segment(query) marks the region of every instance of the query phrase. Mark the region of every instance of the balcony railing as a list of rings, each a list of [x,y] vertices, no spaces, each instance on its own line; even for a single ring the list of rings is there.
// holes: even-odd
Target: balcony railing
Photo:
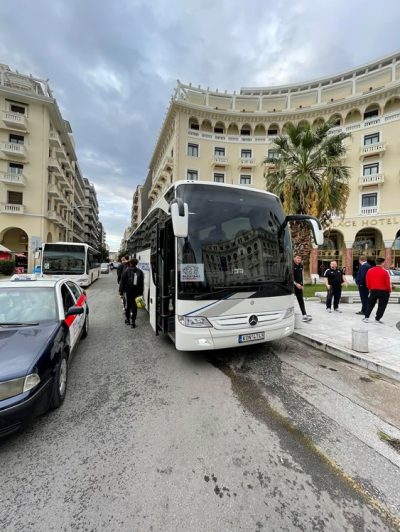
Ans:
[[[215,165],[220,165],[227,166],[229,163],[229,158],[225,156],[215,155],[214,155],[212,164]]]
[[[376,174],[372,174],[364,176],[359,177],[359,185],[364,186],[369,186],[384,183],[384,174],[382,173],[378,173]]]
[[[52,131],[49,132],[49,142],[51,146],[57,149],[60,149],[62,146],[59,136],[57,132],[52,130]]]
[[[376,155],[380,154],[385,152],[386,148],[386,147],[385,143],[381,142],[380,142],[372,144],[366,145],[360,148],[360,157],[362,158],[367,156]]]
[[[374,215],[378,214],[378,208],[377,206],[373,206],[371,207],[362,207],[361,210],[361,215],[365,215],[366,216],[370,215]]]
[[[26,117],[24,114],[12,112],[13,111],[3,111],[2,119],[5,124],[10,127],[25,130],[27,125],[27,122]]]
[[[3,152],[10,155],[21,157],[25,157],[26,153],[26,150],[24,145],[11,142],[3,142],[0,147]]]
[[[1,208],[1,212],[7,214],[24,214],[24,205],[6,203],[2,203],[0,207]]]
[[[1,181],[8,184],[20,186],[25,186],[26,184],[26,180],[23,174],[18,174],[10,172],[4,172],[0,173],[0,181]]]
[[[59,216],[57,212],[53,210],[49,210],[47,214],[47,216],[51,221],[58,222],[59,220]]]
[[[251,157],[241,157],[239,160],[239,166],[245,167],[249,167],[257,165],[256,164],[256,159]]]
[[[61,167],[57,159],[52,157],[50,157],[48,163],[48,168],[49,170],[57,173],[58,175],[62,173]]]

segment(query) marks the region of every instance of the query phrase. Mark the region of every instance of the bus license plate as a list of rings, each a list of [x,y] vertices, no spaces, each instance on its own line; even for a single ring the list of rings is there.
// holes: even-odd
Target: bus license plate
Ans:
[[[265,332],[258,332],[260,333],[255,333],[239,335],[238,339],[239,343],[243,343],[248,342],[261,340],[265,339]]]

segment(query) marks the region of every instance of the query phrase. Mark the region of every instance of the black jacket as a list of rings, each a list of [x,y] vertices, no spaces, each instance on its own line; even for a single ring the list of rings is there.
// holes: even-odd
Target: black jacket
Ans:
[[[131,292],[136,297],[143,294],[144,277],[142,270],[136,267],[132,267],[128,266],[123,272],[121,277],[120,288],[120,292]]]
[[[294,281],[295,283],[303,285],[303,266],[300,262],[300,264],[293,263],[293,275]]]
[[[117,280],[118,284],[120,284],[122,273],[124,272],[128,265],[127,263],[120,263],[117,268]]]
[[[366,286],[366,275],[371,266],[368,262],[365,262],[365,263],[361,265],[356,275],[355,280],[356,284],[359,286]]]

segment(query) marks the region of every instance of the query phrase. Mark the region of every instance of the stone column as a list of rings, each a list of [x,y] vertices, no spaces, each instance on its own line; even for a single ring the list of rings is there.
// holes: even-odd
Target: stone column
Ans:
[[[353,241],[350,242],[346,241],[345,244],[346,247],[345,252],[345,261],[346,275],[353,275]]]
[[[313,274],[319,274],[318,269],[318,250],[317,246],[316,248],[313,247],[312,251],[311,249],[310,262],[310,273]]]
[[[393,241],[384,241],[385,249],[385,266],[386,268],[390,268],[392,267],[393,255],[392,251]]]

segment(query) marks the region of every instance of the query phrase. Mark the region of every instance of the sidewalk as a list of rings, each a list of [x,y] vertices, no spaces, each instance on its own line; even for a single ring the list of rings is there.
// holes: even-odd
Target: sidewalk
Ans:
[[[339,306],[342,313],[333,312],[328,314],[324,303],[317,301],[305,300],[306,310],[314,319],[310,322],[300,322],[301,316],[296,300],[295,304],[296,322],[294,337],[303,342],[323,350],[328,353],[394,379],[400,381],[400,304],[389,303],[382,319],[383,324],[375,323],[376,306],[371,316],[369,324],[362,322],[362,316],[354,314],[361,309],[360,303],[348,304],[344,303]],[[368,331],[368,353],[360,353],[352,350],[352,329]],[[395,325],[399,324],[399,330]]]

